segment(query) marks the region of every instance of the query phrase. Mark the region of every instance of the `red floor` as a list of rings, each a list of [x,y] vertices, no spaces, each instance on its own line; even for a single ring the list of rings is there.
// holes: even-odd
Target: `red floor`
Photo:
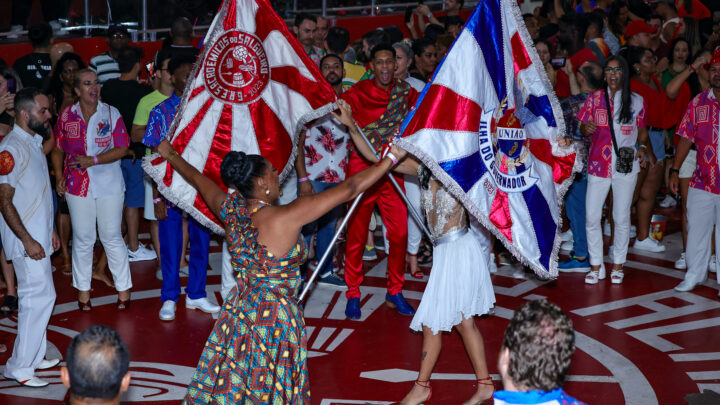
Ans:
[[[677,293],[672,290],[685,273],[673,269],[672,264],[681,248],[677,226],[670,226],[664,243],[669,250],[663,254],[640,254],[630,251],[623,285],[611,285],[608,279],[595,286],[585,285],[581,273],[563,273],[557,281],[545,282],[512,279],[513,268],[506,267],[493,277],[497,301],[495,315],[476,321],[484,336],[489,368],[499,389],[496,362],[504,329],[513,310],[529,299],[545,297],[559,304],[572,318],[577,331],[576,350],[566,388],[569,393],[591,404],[683,404],[685,395],[707,388],[720,392],[720,301],[715,274],[702,286],[689,293]],[[421,336],[408,330],[410,320],[383,305],[385,260],[368,263],[363,295],[363,320],[356,322],[344,319],[344,293],[317,288],[304,309],[309,335],[311,389],[314,404],[387,404],[399,401],[410,388],[419,364]],[[129,311],[119,314],[113,305],[116,299],[113,291],[104,285],[94,284],[92,313],[80,313],[75,302],[76,294],[68,277],[56,272],[57,305],[48,330],[48,358],[63,355],[72,337],[93,323],[105,323],[119,330],[131,350],[132,387],[126,398],[127,402],[155,404],[177,404],[181,399],[213,322],[210,316],[197,311],[185,310],[182,296],[174,322],[158,321],[160,281],[155,279],[155,262],[132,263],[133,303]],[[474,389],[472,369],[457,334],[448,334],[443,338],[444,348],[432,378],[434,402],[444,404],[460,402],[470,396]],[[58,369],[38,373],[53,384],[43,389],[23,388],[13,381],[0,380],[0,404],[56,404],[67,392],[60,383]],[[220,247],[213,246],[207,289],[219,301]],[[425,283],[407,276],[404,294],[414,306],[419,302]],[[0,319],[0,341],[11,347],[14,339],[16,317]],[[10,354],[2,354],[0,364],[4,364]],[[664,213],[677,218],[673,209]]]

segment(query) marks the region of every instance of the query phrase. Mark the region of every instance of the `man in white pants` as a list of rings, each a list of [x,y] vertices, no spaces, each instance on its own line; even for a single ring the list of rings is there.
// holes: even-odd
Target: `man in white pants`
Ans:
[[[677,132],[681,136],[674,162],[670,172],[670,190],[677,195],[679,168],[689,152],[691,144],[695,143],[697,154],[696,167],[690,182],[687,203],[687,242],[686,252],[687,272],[683,281],[674,288],[681,292],[690,291],[707,278],[708,265],[710,257],[710,244],[713,227],[720,230],[720,167],[718,161],[718,133],[720,129],[720,69],[720,50],[715,50],[709,64],[709,76],[711,88],[701,93],[690,102]],[[720,252],[720,232],[716,231],[716,252]]]
[[[15,97],[14,104],[16,121],[13,131],[0,142],[0,210],[2,217],[0,224],[0,236],[8,259],[12,261],[17,278],[19,299],[18,330],[13,353],[5,366],[4,377],[14,379],[25,386],[42,387],[49,383],[34,376],[35,371],[55,367],[61,359],[45,360],[47,341],[46,332],[56,297],[51,272],[50,255],[59,248],[59,240],[53,229],[53,204],[46,157],[43,151],[43,140],[50,136],[50,124],[49,99],[36,88],[24,88]]]

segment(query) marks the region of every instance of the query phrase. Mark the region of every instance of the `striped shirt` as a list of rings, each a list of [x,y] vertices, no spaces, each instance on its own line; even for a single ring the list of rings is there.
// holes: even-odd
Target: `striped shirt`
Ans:
[[[102,86],[107,80],[120,77],[119,67],[117,62],[112,57],[109,52],[105,52],[90,59],[89,68],[96,72],[99,81]]]

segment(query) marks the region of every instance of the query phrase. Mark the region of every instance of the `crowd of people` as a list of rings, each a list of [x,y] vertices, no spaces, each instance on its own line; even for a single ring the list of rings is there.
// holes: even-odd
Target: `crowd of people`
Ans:
[[[47,23],[29,29],[34,52],[1,69],[0,102],[0,211],[5,221],[0,228],[4,252],[0,262],[8,292],[0,310],[5,315],[18,311],[18,338],[4,375],[30,387],[48,385],[33,372],[57,365],[45,358],[46,328],[55,299],[49,256],[58,251],[61,272],[71,277],[80,311],[92,311],[90,284],[94,278],[118,290],[117,310],[126,311],[131,305],[131,261],[158,260],[157,278],[162,280],[160,320],[173,321],[181,291],[180,275],[187,275],[185,307],[219,315],[187,392],[186,403],[232,402],[238,393],[265,401],[310,403],[305,325],[294,293],[328,249],[333,253],[318,271],[318,286],[345,291],[347,319],[362,319],[363,262],[377,259],[377,249],[388,253],[386,305],[413,318],[409,327],[424,334],[419,376],[401,404],[419,404],[431,399],[430,376],[441,351],[441,332],[459,331],[477,378],[470,404],[496,397],[496,401],[575,401],[560,390],[572,351],[572,326],[559,309],[547,303],[518,311],[548,312],[565,335],[548,338],[565,349],[550,361],[558,366],[555,377],[526,380],[525,363],[540,360],[519,349],[526,333],[549,333],[542,318],[537,330],[523,331],[535,317],[527,313],[506,334],[499,363],[504,386],[512,391],[540,390],[544,395],[520,398],[496,392],[486,364],[484,343],[475,318],[490,312],[495,302],[490,275],[506,259],[485,232],[424,165],[390,142],[462,27],[463,0],[446,0],[444,13],[434,13],[422,3],[406,14],[407,38],[397,26],[373,29],[353,43],[343,23],[330,27],[327,19],[303,13],[296,15],[291,28],[305,53],[338,95],[340,109],[309,124],[301,134],[291,181],[279,185],[277,169],[261,156],[230,151],[220,166],[223,183],[235,192],[228,194],[186,162],[166,139],[198,54],[190,21],[181,17],[172,24],[171,43],[154,55],[150,70],[143,63],[142,49],[128,45],[129,35],[123,26],[111,26],[107,34],[109,51],[85,61],[64,44],[53,44],[53,28]],[[559,265],[560,271],[586,271],[585,282],[593,285],[605,279],[603,234],[610,235],[611,283],[622,284],[628,247],[657,253],[666,250],[649,229],[659,191],[667,192],[663,205],[682,205],[684,252],[674,265],[689,271],[677,291],[690,291],[717,267],[711,244],[713,227],[720,216],[717,151],[720,84],[720,25],[713,25],[708,9],[699,2],[663,0],[651,4],[624,0],[570,3],[548,0],[532,14],[522,16],[565,115],[567,138],[562,142],[576,146],[584,165],[566,196],[565,211],[571,225],[563,243],[573,251]],[[143,175],[140,158],[158,152],[202,197],[228,233],[224,249],[222,308],[207,299],[205,289],[211,232],[161,195],[156,184]],[[432,266],[423,298],[417,310],[402,297],[406,270],[414,278],[426,278],[424,267]],[[332,241],[346,202],[363,193],[349,220],[342,254],[335,254]],[[152,248],[137,241],[140,226],[150,228]],[[227,375],[233,390],[216,391],[218,375]],[[420,222],[411,216],[401,193],[422,217]],[[374,229],[382,229],[382,240],[376,243]],[[98,235],[103,249],[95,249]]]

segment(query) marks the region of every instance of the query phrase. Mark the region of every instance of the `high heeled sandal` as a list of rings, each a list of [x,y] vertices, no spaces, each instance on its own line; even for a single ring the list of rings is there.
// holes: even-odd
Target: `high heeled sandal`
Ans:
[[[599,280],[607,278],[606,277],[606,270],[604,266],[605,265],[601,265],[599,269],[600,270],[592,270],[587,273],[585,277],[585,283],[588,284],[597,284]]]
[[[429,389],[430,391],[427,398],[421,403],[424,404],[428,404],[432,396],[432,389],[430,384],[430,380],[420,381],[422,380],[415,380],[414,384],[423,388]]]
[[[424,277],[424,273],[420,268],[420,266],[418,262],[418,267],[416,271],[414,272],[410,271],[411,268],[410,263],[406,263],[407,270],[413,278],[418,279],[423,279]],[[417,254],[409,254],[408,252],[408,256],[418,257],[417,256]]]
[[[83,302],[78,299],[77,303],[78,303],[79,310],[82,312],[90,312],[92,308],[92,304],[89,298],[87,302]]]
[[[624,276],[624,272],[622,268],[619,269],[613,269],[610,276],[612,285],[613,284],[620,284],[623,282]]]

